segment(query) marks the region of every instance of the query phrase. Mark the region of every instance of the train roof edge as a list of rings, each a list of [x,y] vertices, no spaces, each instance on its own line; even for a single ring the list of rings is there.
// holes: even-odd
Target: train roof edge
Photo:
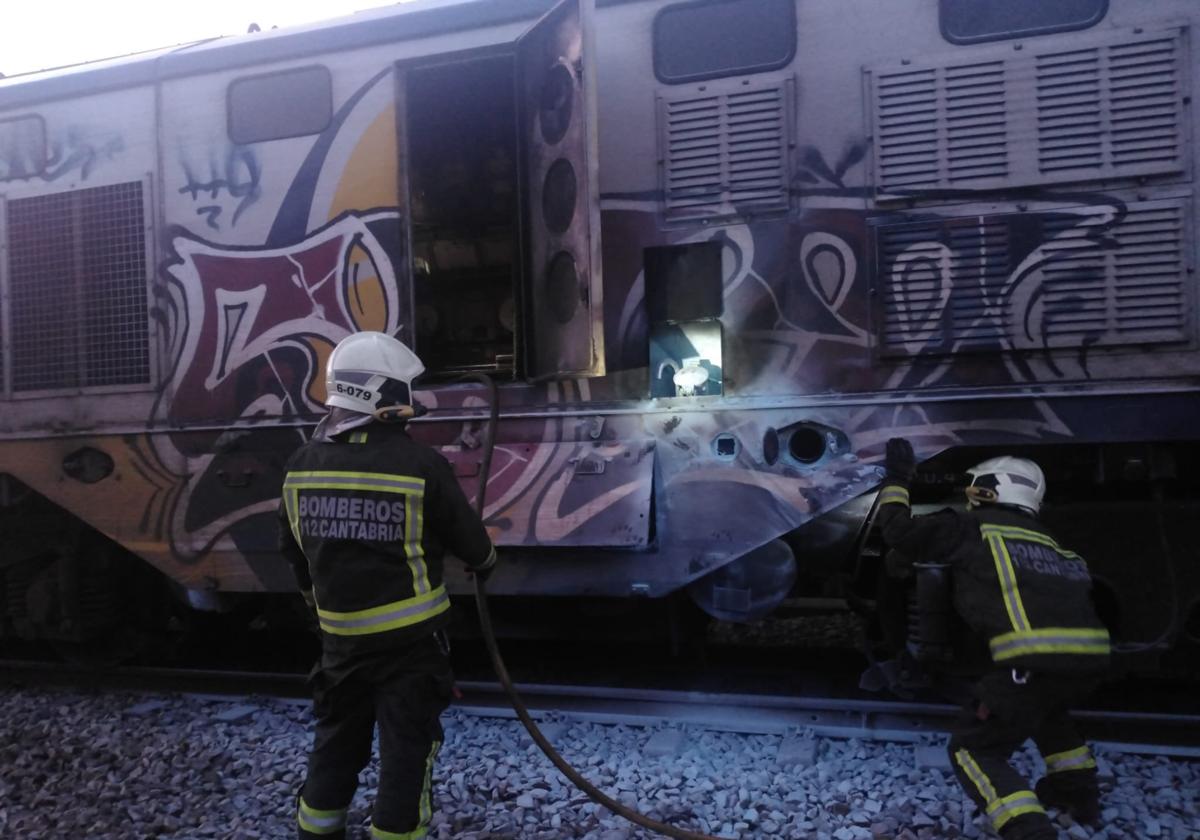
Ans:
[[[213,38],[18,75],[0,79],[0,112],[55,100],[154,83],[173,78],[302,58],[316,54],[416,39],[452,32],[504,24],[536,17],[551,8],[557,0],[457,0],[447,3],[436,0],[420,0],[357,12],[350,16],[251,34]],[[629,0],[602,0],[603,5]]]

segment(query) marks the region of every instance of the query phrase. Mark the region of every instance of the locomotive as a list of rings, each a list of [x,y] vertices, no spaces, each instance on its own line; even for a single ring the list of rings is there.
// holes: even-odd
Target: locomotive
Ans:
[[[200,42],[0,81],[0,635],[78,641],[120,622],[166,592],[197,608],[295,588],[276,551],[275,520],[284,462],[322,414],[324,362],[336,342],[356,330],[383,330],[411,344],[428,369],[412,434],[446,454],[469,497],[477,491],[489,392],[463,376],[485,373],[499,383],[500,414],[484,520],[506,560],[488,588],[500,596],[664,601],[686,591],[712,615],[741,620],[764,614],[790,594],[869,591],[865,533],[885,439],[904,434],[925,462],[918,484],[934,502],[962,468],[996,453],[1033,456],[1049,475],[1049,521],[1090,562],[1117,638],[1154,647],[1200,636],[1200,578],[1195,530],[1200,403],[1193,139],[1200,127],[1191,92],[1199,67],[1191,36],[1200,8],[1187,0],[893,0],[461,0],[418,0],[317,24]],[[450,563],[450,592],[469,591]]]

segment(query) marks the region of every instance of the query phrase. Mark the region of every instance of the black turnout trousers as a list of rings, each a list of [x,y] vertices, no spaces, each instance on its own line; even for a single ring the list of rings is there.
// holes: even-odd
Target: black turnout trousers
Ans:
[[[370,760],[375,727],[379,730],[380,771],[371,824],[371,837],[386,840],[424,837],[431,815],[431,772],[444,736],[439,717],[450,702],[453,681],[449,660],[439,639],[430,636],[405,648],[376,652],[330,666],[318,664],[311,675],[316,723],[313,748],[310,754],[306,781],[301,792],[299,838],[305,839],[339,840],[345,836],[345,817],[357,786],[359,774]]]
[[[1070,707],[1087,697],[1099,681],[1089,675],[1073,674],[1023,673],[1005,669],[986,674],[975,686],[976,700],[967,706],[952,732],[949,748],[951,765],[962,786],[1005,838],[1051,836],[1048,816],[1029,784],[1009,765],[1009,757],[1029,738],[1033,739],[1047,766],[1046,783],[1077,800],[1096,800],[1099,795],[1095,760],[1068,714]]]

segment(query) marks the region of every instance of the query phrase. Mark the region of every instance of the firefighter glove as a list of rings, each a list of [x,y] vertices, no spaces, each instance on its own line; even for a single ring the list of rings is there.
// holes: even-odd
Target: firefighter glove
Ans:
[[[916,471],[915,455],[911,445],[905,438],[890,438],[887,443],[886,450],[885,467],[888,479],[899,483],[908,484],[914,478]]]

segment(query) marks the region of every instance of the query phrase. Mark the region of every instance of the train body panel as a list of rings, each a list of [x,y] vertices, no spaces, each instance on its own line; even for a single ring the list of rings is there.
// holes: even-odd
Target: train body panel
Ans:
[[[403,6],[288,32],[265,33],[0,83],[0,216],[3,366],[0,470],[138,555],[189,590],[287,591],[293,584],[275,553],[273,519],[284,462],[321,412],[324,359],[352,330],[379,329],[413,342],[433,373],[414,434],[446,452],[469,495],[475,492],[486,407],[481,388],[452,382],[458,373],[486,370],[499,378],[503,414],[484,514],[495,541],[514,550],[494,586],[502,594],[666,595],[841,507],[878,483],[883,441],[908,435],[922,458],[961,448],[1188,444],[1200,409],[1193,142],[1196,137],[1194,3],[1096,2],[1097,20],[1045,21],[1045,32],[1006,37],[962,31],[955,0],[888,4],[752,0],[691,3],[507,1]],[[733,15],[750,15],[743,44],[702,47]],[[836,538],[854,544],[854,522]]]

